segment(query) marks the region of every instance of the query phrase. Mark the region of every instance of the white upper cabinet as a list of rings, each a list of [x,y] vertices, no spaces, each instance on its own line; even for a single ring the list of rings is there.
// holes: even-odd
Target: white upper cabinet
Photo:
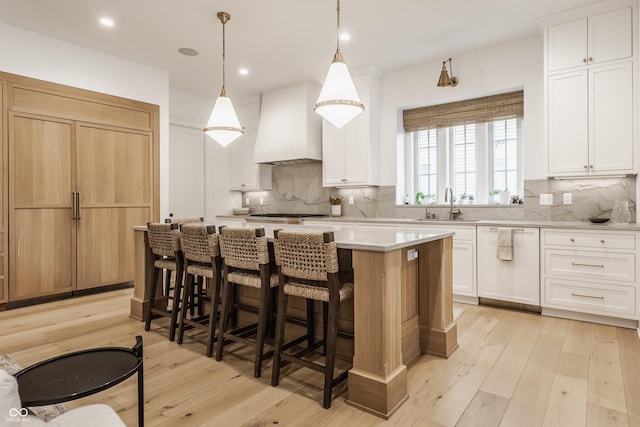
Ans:
[[[549,172],[553,174],[586,174],[591,175],[625,173],[632,173],[634,168],[633,131],[633,65],[631,60],[619,63],[591,67],[587,70],[582,70],[548,76],[548,126]]]
[[[637,53],[633,41],[636,7],[629,6],[613,11],[605,11],[565,23],[556,23],[545,28],[545,61],[547,66],[545,74],[546,103],[545,108],[549,176],[601,176],[636,173],[638,153],[634,146],[637,104]]]
[[[260,111],[260,97],[253,97],[239,102],[235,107],[236,113],[245,133],[227,147],[229,153],[230,189],[243,191],[270,190],[272,187],[271,165],[259,164],[255,163],[254,158],[254,150],[256,142]]]
[[[629,58],[633,55],[632,9],[628,7],[621,10],[554,26],[547,28],[547,72],[553,72],[593,64],[597,64],[613,60]]]
[[[323,119],[323,186],[328,187],[371,186],[378,184],[379,120],[379,77],[376,73],[369,72],[363,75],[354,76],[354,83],[362,102],[365,106],[365,111],[339,130],[327,121]]]
[[[255,132],[247,132],[227,147],[229,151],[230,190],[250,191],[261,190],[271,190],[272,186],[272,169],[271,165],[257,164],[253,161],[254,150],[256,141],[257,133]]]
[[[260,112],[260,97],[258,96],[245,99],[240,101],[236,104],[234,104],[237,116],[242,127],[245,132],[253,132],[257,131],[258,127]]]

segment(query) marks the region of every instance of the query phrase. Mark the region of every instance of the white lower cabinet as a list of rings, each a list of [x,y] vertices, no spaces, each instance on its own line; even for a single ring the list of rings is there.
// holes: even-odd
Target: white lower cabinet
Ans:
[[[536,306],[540,306],[539,253],[539,229],[530,227],[495,227],[477,226],[477,232],[478,246],[477,250],[478,268],[478,297]],[[498,255],[499,237],[503,233],[509,233],[511,237],[511,246],[512,260],[501,260]]]
[[[574,312],[583,315],[594,315],[625,319],[637,319],[637,272],[638,232],[541,229],[541,240],[542,304],[544,314],[546,309]]]

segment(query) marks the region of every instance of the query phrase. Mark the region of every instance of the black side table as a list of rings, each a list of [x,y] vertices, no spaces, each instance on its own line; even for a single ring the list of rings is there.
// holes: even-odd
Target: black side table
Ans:
[[[113,347],[97,348],[70,353],[51,358],[28,367],[15,374],[23,407],[49,405],[74,400],[102,391],[120,383],[137,372],[138,386],[138,418],[140,427],[144,425],[143,363],[143,345],[141,336],[137,336],[135,345],[131,348]]]

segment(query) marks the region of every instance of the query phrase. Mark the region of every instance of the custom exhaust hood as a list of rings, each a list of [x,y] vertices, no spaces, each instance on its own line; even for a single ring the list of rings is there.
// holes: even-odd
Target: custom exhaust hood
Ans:
[[[311,81],[288,85],[280,88],[264,92],[262,98],[260,118],[254,154],[254,162],[279,165],[322,161],[322,118],[312,110],[320,91],[320,85]]]

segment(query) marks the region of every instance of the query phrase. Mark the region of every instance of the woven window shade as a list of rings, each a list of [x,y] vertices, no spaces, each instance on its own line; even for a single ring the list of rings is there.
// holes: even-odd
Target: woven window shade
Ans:
[[[474,123],[482,123],[510,117],[524,117],[523,96],[523,91],[516,91],[502,94],[431,106],[416,108],[403,111],[403,123],[405,131],[409,132]]]

